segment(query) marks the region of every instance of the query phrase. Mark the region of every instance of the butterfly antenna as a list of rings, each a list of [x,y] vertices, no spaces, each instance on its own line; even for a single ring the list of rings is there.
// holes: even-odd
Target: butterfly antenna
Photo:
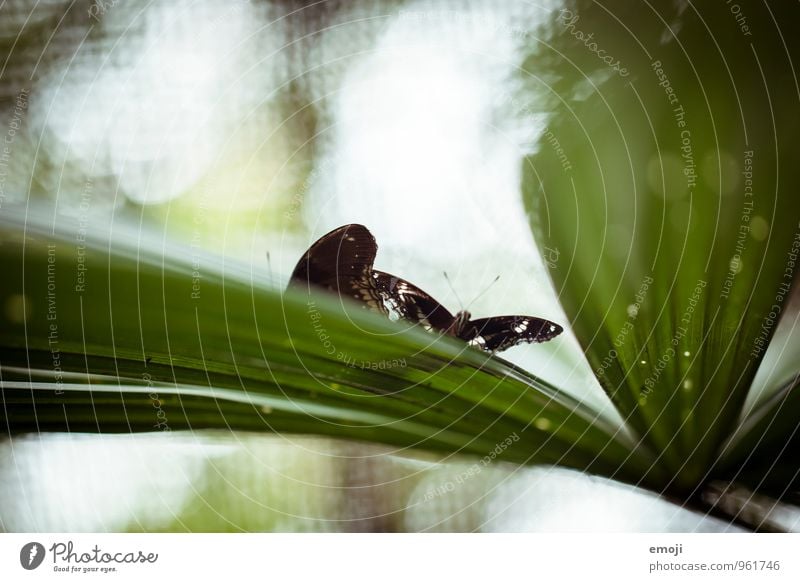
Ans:
[[[467,306],[465,310],[468,311],[470,306],[481,297],[490,290],[493,285],[499,280],[500,276],[501,275],[497,275],[492,281],[489,285],[487,285],[485,289],[478,294]]]
[[[464,309],[464,305],[454,287],[446,271],[443,271],[443,274],[451,290],[455,296],[459,304],[460,310],[463,311]]]

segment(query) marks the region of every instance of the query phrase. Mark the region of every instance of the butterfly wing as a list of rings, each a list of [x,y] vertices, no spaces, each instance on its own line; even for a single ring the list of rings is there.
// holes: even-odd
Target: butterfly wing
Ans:
[[[424,291],[407,281],[385,272],[374,270],[373,277],[376,282],[378,291],[383,299],[385,307],[389,313],[413,323],[418,323],[429,330],[434,330],[444,333],[450,329],[454,321],[454,317],[446,308]]]
[[[536,343],[548,341],[559,335],[564,330],[561,326],[548,320],[529,316],[500,316],[468,321],[459,334],[460,338],[488,352],[498,352],[522,343]]]
[[[290,278],[290,285],[306,285],[310,289],[316,287],[361,301],[369,308],[382,313],[386,313],[372,273],[372,266],[377,253],[377,245],[374,237],[367,228],[359,224],[348,224],[333,230],[316,241],[299,260]]]
[[[457,318],[427,293],[405,280],[372,268],[377,252],[377,243],[367,228],[359,224],[348,224],[334,230],[317,240],[300,259],[290,278],[290,286],[297,285],[320,288],[361,302],[365,307],[393,318],[420,324],[427,329],[456,336],[486,351],[497,352],[521,343],[542,342],[552,339],[564,331],[559,325],[547,320],[528,316],[503,316],[467,321],[469,315],[462,311]]]

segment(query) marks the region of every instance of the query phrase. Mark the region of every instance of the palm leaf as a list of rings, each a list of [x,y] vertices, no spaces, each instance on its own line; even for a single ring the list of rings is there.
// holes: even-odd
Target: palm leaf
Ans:
[[[786,48],[775,34],[754,53],[736,35],[722,36],[714,52],[709,51],[702,18],[681,17],[681,43],[674,41],[664,23],[680,15],[640,14],[638,8],[619,2],[613,15],[594,5],[582,3],[554,26],[553,49],[568,58],[550,59],[538,52],[530,61],[531,87],[542,93],[541,79],[559,79],[551,89],[560,96],[581,95],[556,107],[538,153],[527,160],[523,186],[533,229],[541,248],[559,251],[551,271],[559,295],[599,381],[627,421],[658,455],[658,463],[670,475],[663,487],[691,493],[717,473],[717,462],[731,433],[737,430],[748,393],[786,303],[794,280],[796,243],[800,235],[797,172],[791,159],[797,128],[797,82],[785,69]],[[593,32],[608,54],[625,55],[628,76],[611,74],[575,35],[577,31]],[[727,472],[764,429],[764,420],[747,424],[749,434],[724,458]],[[772,425],[777,441],[784,442],[798,409],[784,405]],[[613,19],[637,21],[637,37],[608,34],[618,26]],[[771,88],[790,83],[792,98],[778,97]],[[774,23],[758,20],[764,40]],[[607,78],[586,95],[578,86],[592,83]],[[705,12],[724,11],[724,7],[708,7]],[[790,398],[791,384],[779,398]],[[731,72],[724,59],[737,63]]]
[[[89,241],[79,258],[87,281],[81,288],[76,282],[78,259],[66,226],[51,233],[28,224],[24,243],[14,235],[20,224],[4,222],[1,264],[13,283],[3,287],[3,302],[19,307],[1,333],[5,431],[18,432],[47,430],[117,432],[213,428],[324,434],[443,452],[486,456],[513,434],[515,446],[503,446],[503,459],[521,463],[558,463],[635,482],[653,459],[615,427],[600,420],[594,411],[524,371],[453,341],[410,328],[405,330],[379,316],[343,306],[335,299],[280,292],[236,275],[204,268],[199,284],[192,264],[175,259],[148,255],[139,248]]]

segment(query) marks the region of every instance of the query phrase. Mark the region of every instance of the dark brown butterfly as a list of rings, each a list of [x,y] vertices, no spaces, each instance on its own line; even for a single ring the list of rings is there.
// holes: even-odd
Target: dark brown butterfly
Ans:
[[[290,284],[321,288],[344,297],[350,297],[360,302],[367,308],[385,315],[394,320],[402,318],[410,322],[420,324],[427,329],[459,338],[488,352],[497,352],[522,343],[543,342],[554,338],[563,331],[562,327],[548,320],[529,316],[501,316],[472,320],[469,311],[459,311],[455,316],[428,294],[411,283],[388,273],[372,269],[377,252],[377,243],[367,228],[358,224],[348,224],[334,230],[316,241],[301,258],[291,275]]]

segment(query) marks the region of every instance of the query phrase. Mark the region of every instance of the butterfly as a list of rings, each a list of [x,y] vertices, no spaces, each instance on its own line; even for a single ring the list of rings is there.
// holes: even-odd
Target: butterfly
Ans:
[[[459,338],[469,344],[488,352],[498,352],[519,344],[549,341],[561,333],[564,328],[551,321],[531,316],[517,315],[492,317],[473,320],[466,309],[453,314],[427,293],[406,280],[373,268],[378,248],[374,237],[364,225],[348,224],[335,229],[315,242],[300,259],[291,275],[290,286],[308,285],[308,289],[320,288],[357,301],[370,310],[383,314],[394,320],[401,319],[421,325],[428,330]]]

